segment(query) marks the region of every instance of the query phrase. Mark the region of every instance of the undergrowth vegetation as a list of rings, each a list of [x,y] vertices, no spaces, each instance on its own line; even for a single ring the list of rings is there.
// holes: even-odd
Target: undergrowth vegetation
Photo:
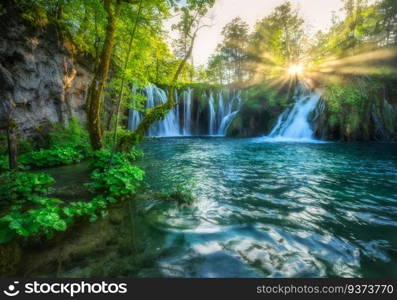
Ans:
[[[66,127],[59,124],[57,124],[50,130],[48,138],[49,140],[49,148],[36,151],[32,151],[22,155],[20,161],[22,165],[33,168],[42,168],[66,165],[77,163],[87,158],[91,155],[87,131],[83,127],[76,119],[72,119]]]
[[[6,243],[16,238],[40,240],[50,238],[57,232],[65,231],[79,219],[95,221],[100,217],[107,215],[107,209],[109,205],[128,199],[136,193],[145,173],[131,163],[143,157],[143,151],[133,148],[123,153],[111,151],[111,139],[106,143],[107,149],[100,151],[92,152],[90,146],[87,132],[78,121],[72,119],[67,128],[57,124],[48,134],[48,148],[26,151],[19,156],[19,171],[9,171],[7,159],[5,155],[5,149],[1,149],[0,169],[1,173],[0,178],[0,243]],[[29,169],[39,169],[78,163],[85,159],[91,159],[92,170],[90,183],[86,184],[88,189],[92,192],[92,198],[85,201],[64,201],[50,196],[55,190],[51,187],[55,182],[54,178],[45,173],[30,173],[25,171]]]
[[[85,218],[92,222],[97,220],[98,216],[105,216],[107,212],[106,208],[110,205],[127,199],[135,193],[143,180],[144,172],[131,164],[132,158],[139,157],[140,151],[134,150],[129,153],[118,153],[112,154],[109,150],[94,152],[92,163],[93,170],[91,176],[92,182],[86,184],[94,194],[93,198],[88,201],[65,202],[49,196],[52,190],[51,185],[55,182],[52,177],[44,173],[10,172],[3,173],[0,177],[0,201],[2,213],[0,220],[0,243],[8,242],[16,237],[28,237],[36,239],[52,237],[56,232],[64,231],[79,218]]]

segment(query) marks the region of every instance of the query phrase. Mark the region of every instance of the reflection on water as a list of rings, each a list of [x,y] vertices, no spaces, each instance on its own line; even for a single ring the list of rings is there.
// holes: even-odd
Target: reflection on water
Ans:
[[[138,276],[219,277],[285,277],[358,276],[397,277],[397,249],[397,146],[389,144],[349,144],[329,143],[317,144],[295,143],[268,143],[260,139],[242,140],[196,138],[192,139],[159,139],[146,142],[144,148],[146,155],[143,167],[147,173],[147,181],[154,190],[171,189],[176,186],[185,185],[191,189],[197,200],[191,208],[161,210],[150,229],[161,237],[161,253],[157,259],[141,270]]]

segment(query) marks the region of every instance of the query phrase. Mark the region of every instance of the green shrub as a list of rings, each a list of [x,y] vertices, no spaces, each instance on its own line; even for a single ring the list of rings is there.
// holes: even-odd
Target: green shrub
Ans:
[[[6,243],[18,236],[33,238],[50,237],[56,232],[63,231],[77,218],[87,217],[91,221],[96,221],[99,215],[103,216],[107,214],[106,206],[124,199],[136,192],[143,179],[144,172],[137,167],[132,165],[131,161],[141,155],[141,151],[133,149],[130,153],[115,153],[113,156],[109,150],[95,152],[92,164],[94,168],[92,175],[92,182],[86,185],[98,195],[87,202],[77,202],[65,203],[58,199],[47,197],[55,180],[50,176],[42,173],[8,172],[0,175],[0,203],[6,213],[0,220],[0,243]],[[33,153],[29,157],[31,165],[40,166],[54,165],[60,162],[74,162],[74,157],[81,159],[82,154],[72,148],[56,148],[47,150],[41,150]]]
[[[195,199],[192,193],[186,189],[179,189],[179,188],[167,193],[163,193],[157,194],[158,197],[163,200],[175,202],[179,205],[191,205],[194,201]]]
[[[59,166],[64,165],[68,165],[80,162],[85,158],[83,154],[78,150],[74,148],[70,147],[61,147],[57,146],[50,149],[40,149],[42,150],[32,152],[22,156],[20,160],[22,164],[32,167],[39,168]]]
[[[21,154],[30,152],[34,151],[34,148],[31,141],[28,139],[19,139],[18,142],[18,153]]]
[[[21,236],[25,237],[32,236],[50,235],[57,231],[62,231],[66,229],[67,225],[66,221],[62,216],[62,211],[61,206],[63,202],[59,199],[51,198],[47,196],[51,190],[51,186],[55,180],[49,175],[40,173],[8,172],[0,176],[0,197],[2,206],[8,203],[7,213],[0,220],[0,243],[8,242],[16,236]]]
[[[93,153],[91,164],[94,169],[100,168],[101,169],[107,168],[111,165],[118,165],[129,164],[133,161],[143,158],[143,151],[139,149],[133,148],[128,152],[122,152],[124,153],[117,152],[112,155],[112,151],[108,150],[97,151]]]
[[[69,218],[88,216],[90,222],[97,221],[98,215],[105,216],[107,213],[106,208],[108,204],[112,202],[102,196],[96,196],[89,202],[71,202],[68,206],[63,208],[64,214]]]
[[[4,226],[8,225],[8,229],[12,232],[6,233],[6,239],[18,235],[26,237],[43,235],[50,236],[56,231],[65,231],[67,228],[67,224],[62,215],[62,210],[58,202],[60,200],[48,198],[42,198],[43,205],[37,208],[21,211],[21,210],[12,212],[0,219],[0,225]],[[4,242],[4,238],[0,237],[0,242]]]
[[[23,139],[20,137],[18,137],[17,142],[18,153],[20,154],[32,151],[34,150],[31,140],[27,139]],[[8,151],[8,145],[7,136],[3,134],[1,134],[0,137],[0,155],[7,155]]]
[[[55,198],[51,198],[47,196],[51,189],[51,185],[54,181],[52,177],[46,174],[39,173],[9,172],[0,176],[0,197],[2,204],[8,204],[2,208],[5,213],[0,219],[0,243],[6,243],[18,236],[33,238],[51,237],[55,233],[61,231],[65,231],[70,224],[77,218],[82,217],[88,217],[90,221],[95,221],[99,215],[103,216],[107,214],[106,208],[109,203],[116,202],[115,198],[99,196],[94,197],[91,201],[85,202],[75,202],[67,203]]]
[[[129,195],[135,193],[140,184],[143,179],[144,173],[141,169],[131,164],[131,157],[136,158],[136,155],[132,154],[116,153],[113,156],[109,150],[95,152],[92,164],[94,170],[91,176],[92,182],[87,184],[92,191],[96,193],[99,193],[104,196],[106,201],[112,202],[118,199],[122,199]]]
[[[9,165],[8,158],[6,155],[0,155],[0,172],[3,172],[9,169]]]
[[[69,123],[67,128],[60,124],[56,124],[49,132],[49,136],[51,148],[71,148],[80,152],[83,156],[88,157],[91,153],[91,148],[89,140],[89,135],[87,131],[80,123],[76,118],[72,118]]]
[[[144,172],[137,167],[130,164],[123,165],[119,165],[104,169],[98,169],[94,170],[91,177],[93,182],[87,185],[95,192],[102,192],[112,197],[117,198],[122,198],[126,196],[131,195],[135,192],[140,183],[143,179]]]
[[[51,190],[51,186],[54,182],[53,178],[47,174],[41,173],[10,172],[8,172],[0,175],[0,195],[1,203],[7,202],[14,204],[22,204],[28,201],[39,201],[37,196],[47,195]]]

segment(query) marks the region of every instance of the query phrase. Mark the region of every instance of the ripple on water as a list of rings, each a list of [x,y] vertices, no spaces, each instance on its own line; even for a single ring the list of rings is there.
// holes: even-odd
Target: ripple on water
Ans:
[[[271,143],[254,140],[204,139],[172,139],[149,141],[144,146],[146,158],[143,166],[147,173],[147,180],[153,189],[171,188],[180,184],[187,185],[197,199],[191,208],[163,210],[151,226],[161,233],[163,251],[157,260],[150,267],[163,276],[208,277],[319,277],[326,276],[355,277],[360,276],[397,277],[397,270],[386,266],[397,263],[397,188],[397,149],[395,145],[329,143],[325,144]]]

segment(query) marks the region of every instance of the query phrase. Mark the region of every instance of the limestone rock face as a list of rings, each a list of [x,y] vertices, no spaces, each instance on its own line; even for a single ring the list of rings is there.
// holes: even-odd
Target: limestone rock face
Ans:
[[[51,25],[39,28],[28,23],[21,18],[17,9],[11,4],[0,10],[0,121],[10,116],[16,121],[20,135],[24,137],[28,137],[56,122],[67,123],[73,115],[84,124],[86,121],[85,104],[88,88],[92,78],[88,67],[77,61],[61,40],[55,27]]]

